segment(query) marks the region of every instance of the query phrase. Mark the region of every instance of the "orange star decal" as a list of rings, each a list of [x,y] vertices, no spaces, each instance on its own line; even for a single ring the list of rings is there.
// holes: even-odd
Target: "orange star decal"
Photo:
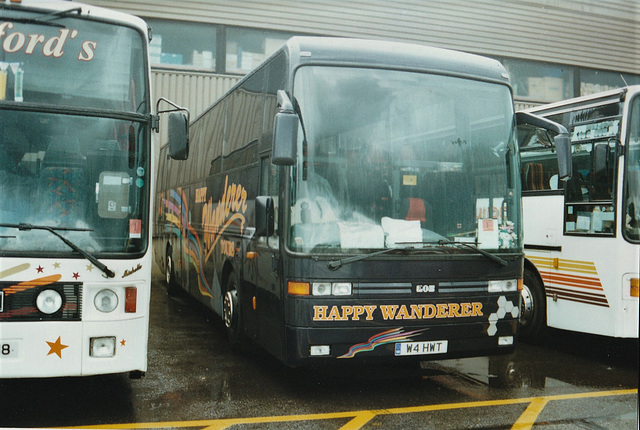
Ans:
[[[55,353],[60,358],[62,358],[62,350],[69,347],[68,346],[61,343],[61,337],[59,336],[55,342],[46,342],[49,346],[50,347],[50,351],[48,352],[47,356]]]

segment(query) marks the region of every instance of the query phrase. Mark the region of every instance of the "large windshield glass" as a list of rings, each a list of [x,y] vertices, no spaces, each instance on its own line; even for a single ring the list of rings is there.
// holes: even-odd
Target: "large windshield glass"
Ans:
[[[625,209],[624,218],[624,229],[626,238],[636,242],[640,241],[640,97],[637,96],[633,101],[630,119],[629,138],[626,144],[624,196],[623,206]]]
[[[86,251],[94,253],[117,252],[139,252],[145,248],[148,223],[144,216],[148,203],[148,192],[150,177],[146,126],[134,121],[92,117],[5,110],[0,109],[0,254],[5,255],[37,251],[51,251],[72,252],[59,238],[44,230],[22,230],[9,226],[24,223],[66,229],[78,229],[82,231],[59,230],[63,235]]]
[[[520,246],[519,179],[516,169],[517,150],[513,140],[513,110],[509,89],[505,86],[471,80],[403,71],[357,68],[308,66],[297,71],[293,95],[302,119],[297,165],[292,169],[289,248],[299,252],[336,253],[406,246],[417,242],[436,243],[444,239],[475,244],[482,248],[512,251]]]
[[[39,252],[75,252],[47,229],[28,228],[28,225],[52,228],[84,250],[98,255],[107,253],[140,252],[146,248],[148,223],[144,215],[148,204],[149,170],[149,132],[147,125],[150,110],[146,85],[144,40],[142,34],[131,28],[79,18],[77,8],[70,3],[68,12],[50,14],[3,8],[0,28],[0,254],[5,255]]]
[[[145,113],[150,111],[150,107],[145,103],[144,42],[141,34],[130,28],[76,18],[77,12],[71,12],[64,16],[43,16],[42,12],[36,13],[3,9],[0,24],[0,102],[15,102],[116,110]]]

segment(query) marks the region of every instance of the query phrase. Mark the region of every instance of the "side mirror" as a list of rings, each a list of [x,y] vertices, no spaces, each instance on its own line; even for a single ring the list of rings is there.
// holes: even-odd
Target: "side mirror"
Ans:
[[[529,125],[556,133],[554,140],[556,151],[558,167],[558,176],[560,180],[568,180],[572,175],[572,162],[571,143],[569,134],[567,130],[563,125],[539,116],[526,112],[516,112],[516,121],[518,125]]]
[[[606,171],[608,163],[609,143],[599,143],[595,145],[594,152],[594,161],[593,170],[595,174]]]
[[[274,231],[274,210],[273,199],[268,196],[257,196],[255,202],[255,235],[259,237],[268,237],[273,235]]]
[[[168,123],[169,147],[169,154],[172,159],[179,160],[185,160],[188,158],[189,148],[188,117],[185,113],[178,111],[174,111],[169,114]]]
[[[189,151],[189,135],[188,128],[190,120],[190,114],[188,109],[179,106],[173,102],[161,96],[156,103],[156,110],[157,114],[152,117],[152,128],[157,134],[160,130],[160,114],[169,113],[168,124],[169,152],[170,158],[177,160],[187,160]],[[159,110],[161,102],[168,104],[173,108],[166,110]]]
[[[298,116],[295,112],[291,101],[283,90],[278,90],[278,103],[280,107],[280,111],[275,116],[273,136],[272,163],[276,165],[294,165],[297,153],[297,136],[299,124],[299,120]]]
[[[571,178],[572,174],[572,165],[571,142],[568,134],[559,134],[554,139],[558,165],[558,178],[565,181]]]

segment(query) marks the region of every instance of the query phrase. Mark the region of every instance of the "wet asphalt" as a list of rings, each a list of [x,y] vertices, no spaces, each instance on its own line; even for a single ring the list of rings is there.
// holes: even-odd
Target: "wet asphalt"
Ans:
[[[140,380],[130,380],[127,375],[110,375],[94,377],[14,380],[0,380],[0,427],[61,427],[74,426],[166,428],[225,428],[218,419],[236,419],[234,428],[431,428],[435,429],[510,428],[537,404],[531,399],[546,399],[535,418],[536,428],[638,429],[638,342],[614,340],[552,330],[537,344],[520,343],[514,354],[507,356],[425,362],[415,366],[377,365],[296,369],[287,368],[259,350],[235,352],[227,345],[221,321],[211,312],[187,297],[167,297],[161,273],[155,271],[152,288],[148,373]],[[295,416],[286,420],[276,419],[283,416]]]

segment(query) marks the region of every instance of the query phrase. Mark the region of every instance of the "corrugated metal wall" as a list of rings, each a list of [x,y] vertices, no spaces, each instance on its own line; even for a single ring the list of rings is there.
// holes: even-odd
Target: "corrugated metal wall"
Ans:
[[[315,34],[409,41],[482,54],[545,61],[632,73],[640,72],[640,27],[639,23],[640,3],[636,0],[509,0],[505,1],[483,0],[355,0],[347,1],[325,0],[275,0],[271,1],[251,0],[236,1],[222,0],[128,0],[85,0],[89,3],[113,8],[148,17],[184,20]]]
[[[152,87],[154,90],[154,97],[163,96],[182,106],[188,106],[191,111],[192,117],[197,116],[213,102],[222,95],[238,81],[239,77],[190,72],[189,74],[177,71],[155,70],[152,73]]]
[[[154,101],[160,97],[164,97],[179,105],[190,109],[191,119],[194,119],[235,84],[241,78],[232,76],[190,72],[186,73],[177,71],[153,70],[151,83]],[[161,146],[166,142],[166,121],[161,121],[161,131],[156,138]],[[168,109],[168,105],[162,104],[159,109]]]
[[[640,4],[637,0],[502,0],[353,0],[349,1],[327,0],[183,0],[83,0],[89,3],[146,17],[170,19],[249,27],[300,33],[406,41],[494,56],[541,61],[638,74],[640,70]],[[155,70],[152,83],[155,97],[163,96],[191,109],[193,119],[236,82],[237,78],[230,76]],[[516,102],[516,108],[530,107],[528,103]]]

